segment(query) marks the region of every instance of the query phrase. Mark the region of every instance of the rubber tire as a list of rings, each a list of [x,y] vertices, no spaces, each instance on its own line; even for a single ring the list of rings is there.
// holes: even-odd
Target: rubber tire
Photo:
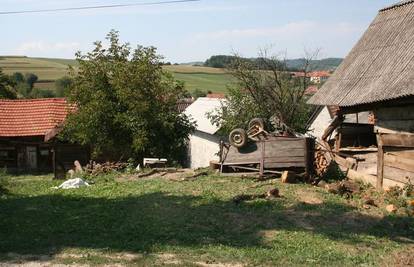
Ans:
[[[249,128],[250,129],[255,126],[259,126],[262,129],[264,129],[264,120],[260,118],[255,118],[251,120],[250,121],[248,126]]]
[[[229,135],[229,141],[231,145],[235,147],[240,148],[246,145],[248,138],[247,133],[244,129],[238,128],[239,129],[234,129]],[[235,139],[236,138],[238,139]]]

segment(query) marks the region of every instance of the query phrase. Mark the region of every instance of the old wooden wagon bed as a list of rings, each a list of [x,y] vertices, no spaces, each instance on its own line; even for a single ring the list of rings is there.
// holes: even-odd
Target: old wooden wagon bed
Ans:
[[[242,148],[237,148],[233,146],[222,143],[220,149],[220,159],[221,171],[224,172],[229,169],[236,170],[259,171],[262,175],[265,173],[272,173],[273,170],[299,169],[308,174],[312,173],[314,146],[314,140],[310,138],[284,137],[275,136],[270,134],[261,137],[259,141],[252,141]]]

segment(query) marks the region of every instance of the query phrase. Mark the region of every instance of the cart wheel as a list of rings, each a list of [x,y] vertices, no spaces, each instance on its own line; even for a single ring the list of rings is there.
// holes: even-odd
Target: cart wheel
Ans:
[[[235,129],[230,133],[229,138],[229,140],[230,144],[238,148],[240,148],[244,146],[247,142],[247,134],[245,130],[243,129]]]
[[[263,119],[259,118],[256,118],[252,119],[249,123],[249,129],[255,128],[259,128],[264,129],[264,123]]]

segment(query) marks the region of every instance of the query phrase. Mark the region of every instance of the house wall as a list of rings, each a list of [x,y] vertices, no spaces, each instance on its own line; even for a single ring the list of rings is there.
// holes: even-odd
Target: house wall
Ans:
[[[210,161],[215,160],[219,160],[218,154],[219,150],[220,139],[218,136],[209,134],[199,131],[195,131],[193,135],[190,136],[189,141],[188,160],[190,168],[195,169],[205,167],[209,167]]]
[[[76,160],[80,161],[82,165],[86,164],[90,157],[89,149],[75,144],[65,144],[57,142],[43,142],[44,136],[38,136],[36,137],[20,137],[0,138],[0,168],[5,168],[9,171],[15,173],[22,173],[31,172],[38,173],[38,172],[47,173],[59,173],[62,178],[68,170],[74,167],[74,161]]]
[[[317,138],[321,140],[325,130],[329,125],[331,123],[332,119],[327,107],[324,107],[317,117],[313,122],[310,127],[308,133]]]
[[[0,138],[0,168],[5,168],[11,172],[52,172],[52,149],[51,145],[42,141],[42,137],[12,137],[8,138]]]

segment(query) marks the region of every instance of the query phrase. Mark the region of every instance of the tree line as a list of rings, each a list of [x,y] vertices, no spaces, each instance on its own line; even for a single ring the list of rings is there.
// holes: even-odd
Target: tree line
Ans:
[[[66,76],[61,78],[54,81],[54,86],[55,90],[51,90],[39,88],[35,87],[35,83],[39,81],[38,76],[32,73],[26,73],[16,72],[10,75],[3,73],[0,67],[0,98],[11,99],[20,99],[39,98],[62,97],[66,96],[68,94],[71,85],[73,81],[71,77]]]
[[[279,64],[283,64],[285,70],[294,72],[297,71],[301,71],[304,64],[309,63],[309,67],[313,70],[324,70],[331,71],[336,69],[341,63],[343,59],[341,58],[335,58],[317,59],[313,59],[308,62],[307,58],[291,59],[286,59],[278,58]],[[270,70],[268,66],[270,64],[264,64],[266,59],[258,57],[256,58],[248,58],[232,55],[214,55],[205,61],[204,66],[208,67],[221,68],[227,68],[232,65],[235,60],[239,61],[242,60],[249,63],[257,69],[266,70]]]

